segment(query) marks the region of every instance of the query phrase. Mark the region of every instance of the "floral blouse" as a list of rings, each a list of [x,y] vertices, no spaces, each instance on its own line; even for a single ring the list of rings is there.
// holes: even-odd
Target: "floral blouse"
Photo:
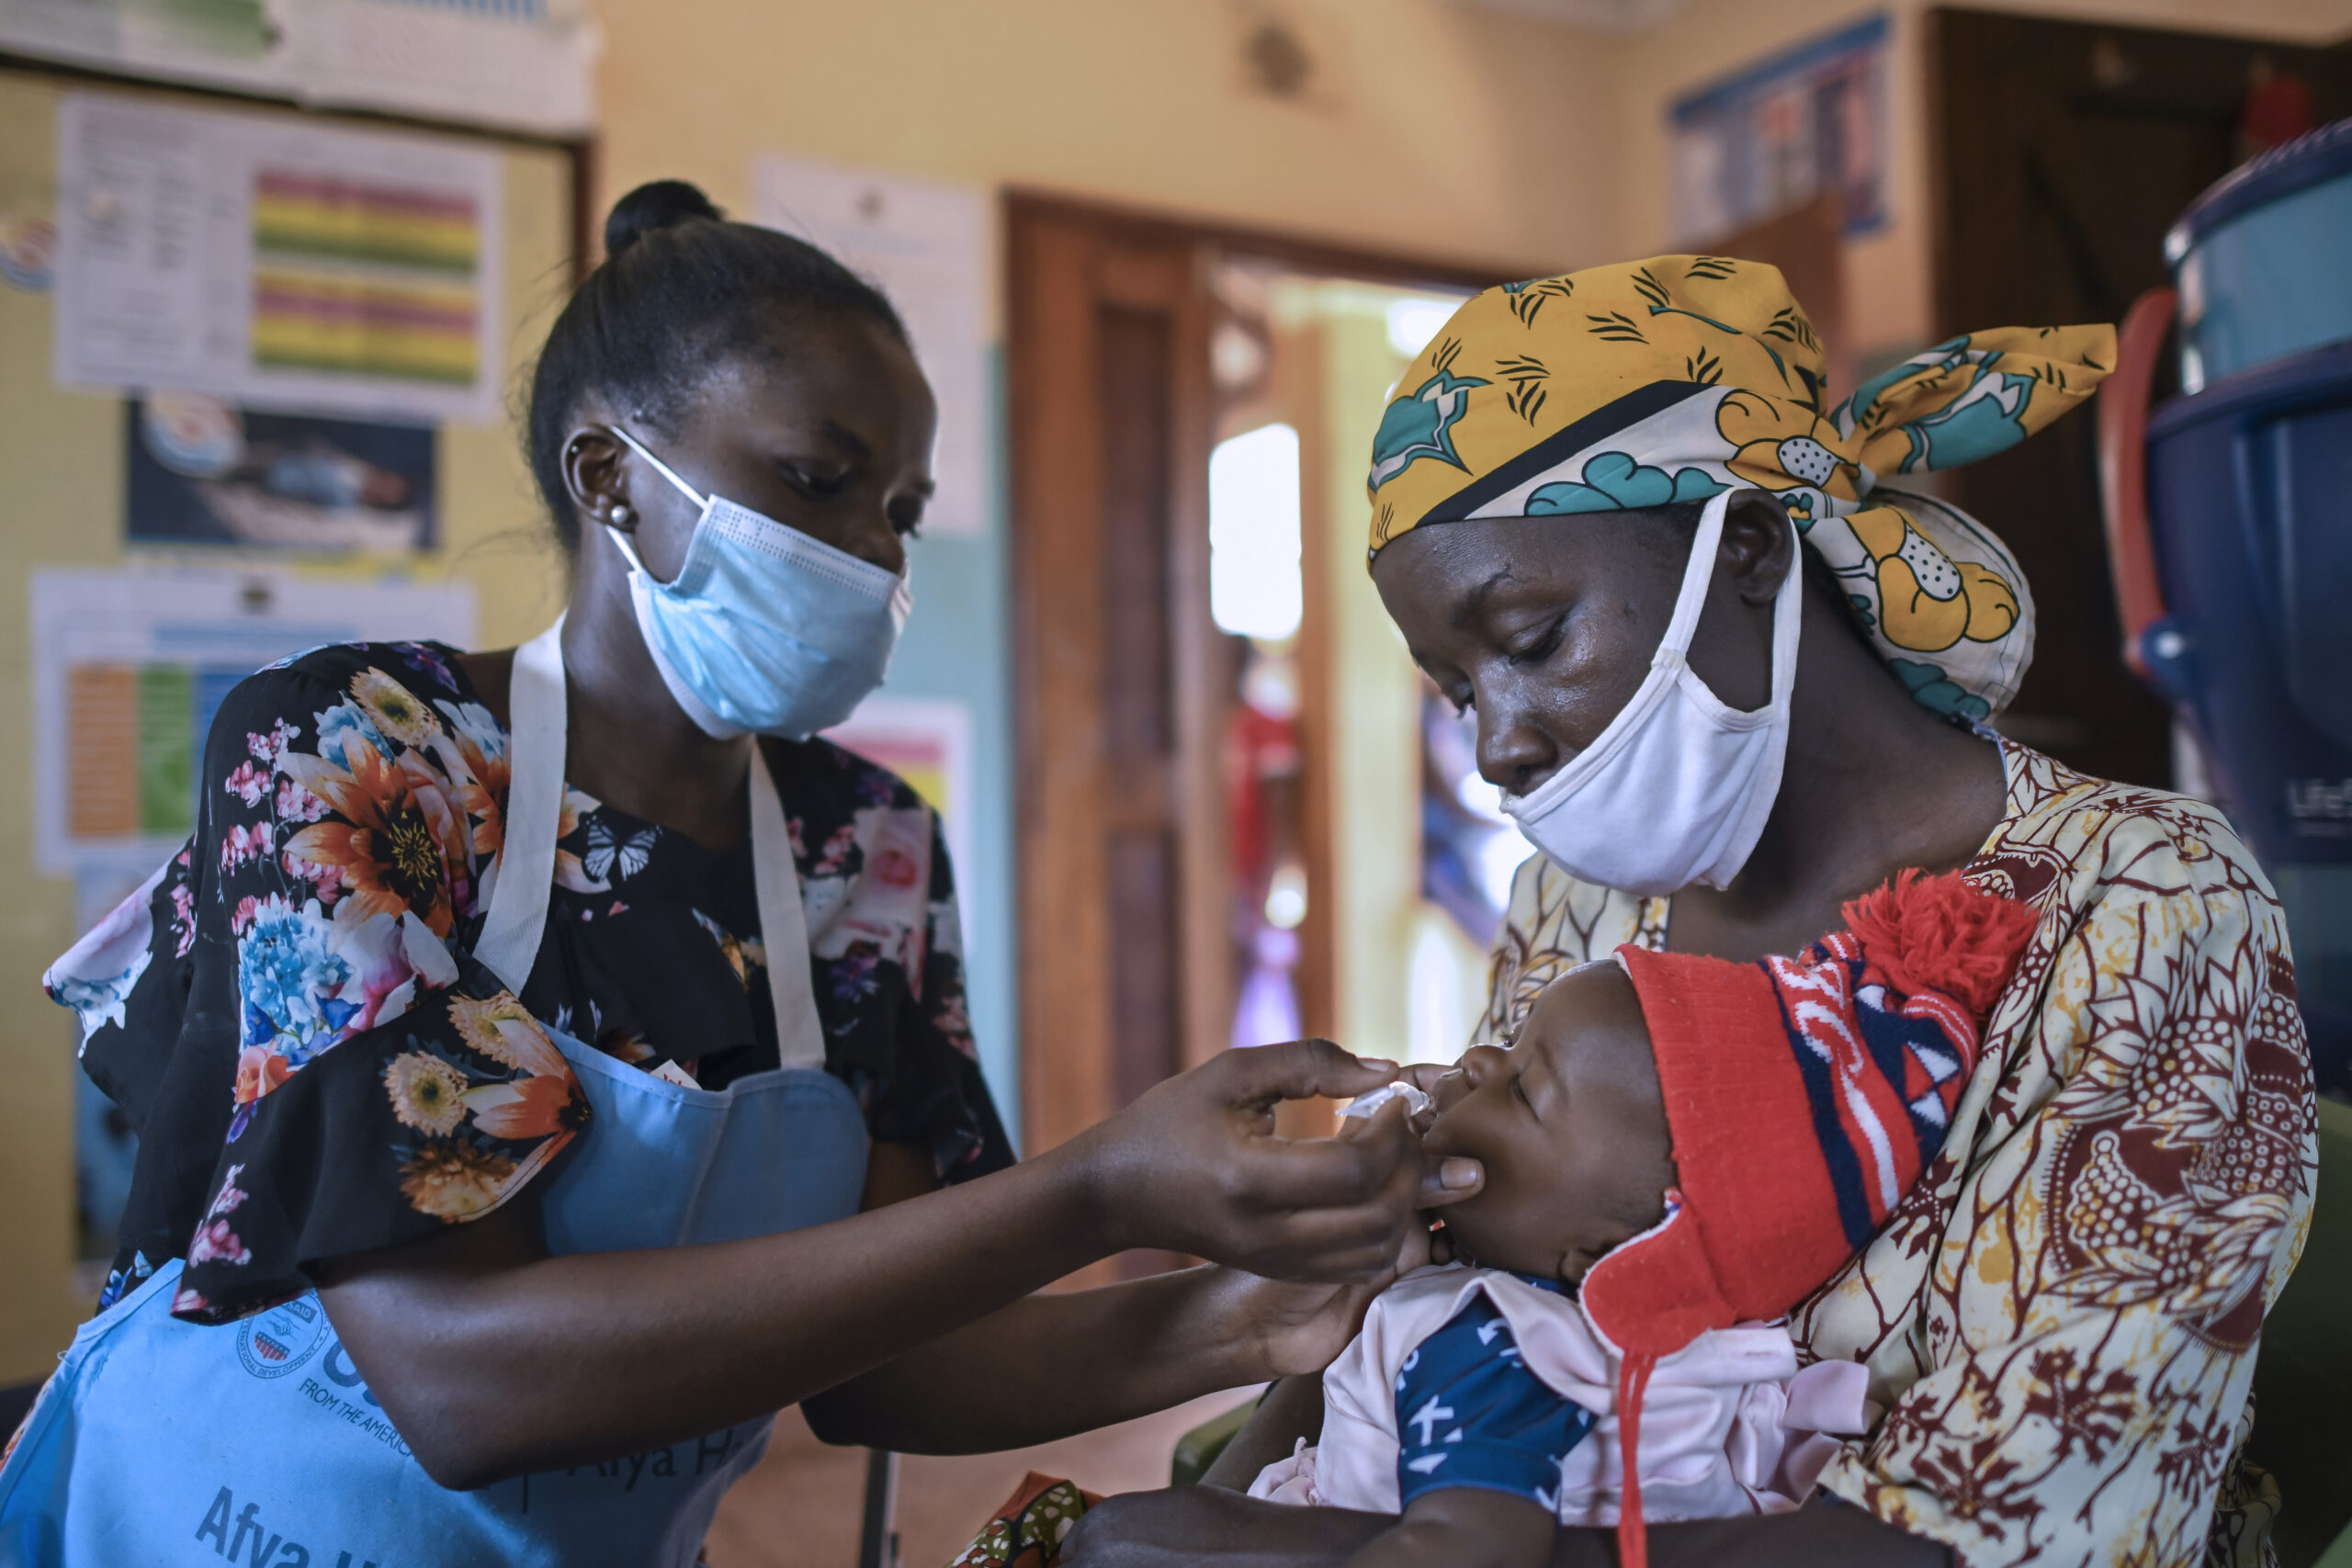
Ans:
[[[320,1262],[381,1247],[492,1212],[546,1172],[574,1140],[596,1136],[585,1097],[542,1022],[643,1067],[715,1089],[780,1061],[748,847],[717,850],[567,790],[546,935],[519,998],[470,956],[500,863],[509,762],[507,732],[479,700],[447,647],[413,644],[325,647],[246,679],[222,703],[206,744],[197,829],[187,847],[51,970],[50,994],[81,1015],[84,1069],[122,1108],[141,1140],[105,1307],[175,1257],[186,1261],[173,1311],[196,1321],[225,1322],[303,1292]],[[822,740],[764,743],[797,860],[828,1068],[856,1093],[875,1138],[921,1145],[951,1182],[1007,1166],[1013,1156],[980,1074],[967,1022],[953,879],[934,813],[888,772]]]
[[[1965,871],[1977,884],[2031,903],[2041,924],[1988,1024],[1983,1057],[1937,1160],[1871,1244],[1791,1321],[1804,1356],[1862,1361],[1887,1418],[1828,1465],[1821,1484],[1901,1528],[1949,1545],[1965,1564],[2256,1564],[2267,1561],[2276,1484],[2239,1459],[2254,1416],[2248,1398],[2262,1322],[2301,1253],[2316,1188],[2316,1125],[2311,1069],[2281,909],[2253,858],[2216,811],[2182,796],[2087,778],[2029,750],[2006,744],[2007,813]],[[1507,1033],[1553,976],[1627,942],[1663,948],[1671,904],[1577,883],[1537,856],[1521,870],[1498,949],[1486,1032]]]

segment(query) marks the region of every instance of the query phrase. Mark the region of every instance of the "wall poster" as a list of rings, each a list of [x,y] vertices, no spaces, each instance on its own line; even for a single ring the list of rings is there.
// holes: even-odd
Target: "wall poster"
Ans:
[[[210,86],[323,107],[350,107],[547,135],[583,135],[594,132],[594,69],[602,39],[585,0],[0,0],[0,51],[139,77]]]
[[[957,872],[959,901],[964,901],[965,881],[974,874],[971,842],[972,723],[969,706],[955,700],[900,697],[878,694],[865,700],[847,721],[824,733],[824,739],[892,771],[912,786],[939,815],[950,858]]]
[[[133,545],[212,544],[330,551],[406,552],[431,549],[438,541],[435,493],[437,438],[435,429],[246,411],[203,393],[159,393],[125,401],[127,539]]]
[[[940,408],[933,471],[938,492],[926,513],[925,533],[967,536],[983,532],[989,498],[990,425],[985,303],[989,284],[989,197],[982,188],[885,175],[776,156],[763,156],[755,164],[754,221],[807,238],[882,288],[904,321]]]
[[[447,419],[491,424],[500,419],[502,156],[495,151],[418,136],[299,125],[283,118],[164,107],[101,94],[73,94],[60,104],[54,375],[65,387],[204,392],[253,408],[428,424]]]
[[[1679,243],[1700,246],[1804,205],[1826,189],[1838,192],[1848,235],[1873,232],[1886,222],[1888,18],[1878,15],[1803,44],[1682,97],[1670,109],[1675,227]]]
[[[353,640],[437,640],[468,647],[475,632],[473,590],[468,582],[343,580],[272,570],[133,569],[39,568],[30,576],[35,863],[51,875],[129,867],[142,876],[177,851],[194,825],[204,744],[214,714],[231,689],[258,668],[319,645]]]

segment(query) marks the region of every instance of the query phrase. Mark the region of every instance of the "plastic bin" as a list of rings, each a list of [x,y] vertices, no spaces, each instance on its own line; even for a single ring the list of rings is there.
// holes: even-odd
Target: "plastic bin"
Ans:
[[[2218,184],[2192,207],[2166,242],[2182,288],[2153,290],[2126,317],[2115,371],[2099,400],[2099,443],[2108,537],[2129,662],[2170,699],[2199,743],[2217,796],[2278,888],[2295,948],[2298,990],[2322,1084],[2352,1092],[2352,120],[2280,148]],[[2150,414],[2147,396],[2178,301],[2186,393]]]
[[[2194,203],[2165,238],[2165,253],[2179,289],[2182,386],[2191,395],[2244,370],[2352,336],[2352,289],[2345,279],[2352,255],[2352,119],[2322,129],[2258,158],[2218,183]]]

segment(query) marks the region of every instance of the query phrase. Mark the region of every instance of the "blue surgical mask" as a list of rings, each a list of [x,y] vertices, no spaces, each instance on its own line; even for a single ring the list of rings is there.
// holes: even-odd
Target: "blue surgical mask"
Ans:
[[[703,497],[626,431],[614,433],[702,510],[684,565],[670,583],[651,579],[625,532],[606,529],[628,562],[633,606],[643,638],[672,696],[702,730],[721,738],[754,732],[799,739],[840,723],[881,682],[912,602],[908,580],[717,495]]]

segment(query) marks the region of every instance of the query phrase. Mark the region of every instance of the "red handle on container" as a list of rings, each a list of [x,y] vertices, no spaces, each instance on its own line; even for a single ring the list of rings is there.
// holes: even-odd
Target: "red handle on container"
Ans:
[[[2153,378],[2177,305],[2176,290],[2160,286],[2143,294],[2129,310],[2119,333],[2117,362],[2097,402],[2098,448],[2105,532],[2123,634],[2123,657],[2133,671],[2144,679],[2150,674],[2140,646],[2144,632],[2165,614],[2147,513],[2145,432]]]

